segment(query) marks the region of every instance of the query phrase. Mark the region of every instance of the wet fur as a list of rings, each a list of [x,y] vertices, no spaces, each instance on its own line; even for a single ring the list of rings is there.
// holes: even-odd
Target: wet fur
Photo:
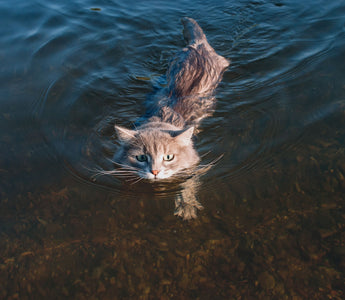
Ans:
[[[119,176],[127,175],[132,178],[157,180],[158,179],[173,178],[185,174],[187,170],[192,170],[199,163],[200,159],[194,147],[192,141],[194,130],[199,124],[202,119],[210,115],[214,111],[215,100],[213,93],[221,79],[224,71],[230,64],[224,57],[218,55],[209,44],[204,33],[195,20],[185,17],[182,21],[184,28],[183,33],[188,45],[174,57],[170,63],[167,73],[167,86],[159,91],[154,95],[155,105],[145,123],[134,129],[126,129],[122,127],[115,126],[119,142],[119,148],[113,159],[119,170]],[[194,217],[195,212],[190,207],[186,210],[181,208],[185,205],[179,200],[179,207],[177,215],[186,218]],[[149,159],[145,163],[138,161],[137,157],[142,154],[146,155]],[[173,153],[174,159],[168,162],[163,160],[162,156]],[[185,192],[189,199],[192,192]],[[112,174],[117,175],[116,170]],[[186,213],[192,210],[194,213]],[[194,198],[193,202],[198,203]],[[201,208],[195,205],[196,208]]]
[[[175,161],[165,165],[171,169],[171,174],[175,174],[198,163],[200,159],[193,147],[192,141],[181,145],[178,136],[192,127],[197,127],[201,119],[211,114],[214,108],[215,100],[212,93],[221,79],[223,73],[229,63],[226,59],[218,55],[208,43],[205,35],[195,20],[186,17],[181,21],[184,26],[184,36],[189,45],[176,55],[171,62],[167,72],[168,86],[156,95],[157,105],[151,116],[144,124],[132,131],[116,126],[116,130],[120,141],[120,149],[114,156],[114,161],[125,163],[135,167],[145,169],[141,173],[145,178],[154,179],[149,173],[157,167],[164,167],[164,165],[157,162],[163,154],[171,153],[175,154]],[[149,154],[152,160],[147,167],[134,161],[139,152]],[[191,139],[193,135],[186,135]]]

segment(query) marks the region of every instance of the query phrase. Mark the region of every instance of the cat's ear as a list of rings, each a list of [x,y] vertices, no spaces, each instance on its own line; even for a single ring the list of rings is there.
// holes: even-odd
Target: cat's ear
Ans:
[[[175,139],[181,144],[185,146],[188,146],[191,142],[192,137],[194,132],[194,128],[193,126],[179,132],[178,135],[175,136]]]
[[[136,131],[127,129],[122,127],[118,126],[115,125],[115,129],[118,137],[121,142],[127,142],[133,138],[135,137]]]

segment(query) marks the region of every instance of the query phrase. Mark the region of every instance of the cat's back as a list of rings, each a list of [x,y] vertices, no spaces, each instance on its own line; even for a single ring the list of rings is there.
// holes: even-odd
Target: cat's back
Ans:
[[[182,21],[184,28],[183,34],[188,44],[186,48],[185,48],[175,56],[171,63],[167,73],[168,83],[168,93],[170,97],[180,98],[192,95],[203,94],[213,91],[221,79],[223,72],[229,65],[229,61],[216,53],[214,49],[210,46],[203,31],[196,21],[190,18],[183,18]]]

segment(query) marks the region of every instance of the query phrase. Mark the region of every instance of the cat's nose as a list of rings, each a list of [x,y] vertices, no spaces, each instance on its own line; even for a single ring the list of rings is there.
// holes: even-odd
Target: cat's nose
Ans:
[[[157,176],[159,172],[158,170],[151,170],[151,173],[155,176]]]

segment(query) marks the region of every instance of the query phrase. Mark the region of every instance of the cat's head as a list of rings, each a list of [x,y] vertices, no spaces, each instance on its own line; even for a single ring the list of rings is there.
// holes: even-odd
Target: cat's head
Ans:
[[[115,127],[120,144],[120,148],[114,157],[114,161],[122,168],[123,172],[127,171],[129,175],[133,174],[141,178],[154,180],[165,179],[174,176],[179,176],[180,173],[196,165],[199,161],[199,157],[193,146],[192,138],[194,129],[193,127],[181,130],[169,130],[151,127],[135,130],[129,130],[115,125]]]

